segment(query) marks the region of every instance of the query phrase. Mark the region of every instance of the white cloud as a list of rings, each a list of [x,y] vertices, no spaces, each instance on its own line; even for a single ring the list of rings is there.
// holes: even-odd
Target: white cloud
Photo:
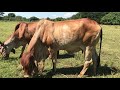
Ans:
[[[55,14],[51,16],[54,18],[57,18],[59,16]]]
[[[70,17],[78,12],[68,12],[66,13],[65,13],[63,17],[66,18]]]
[[[75,14],[79,12],[62,12],[61,14],[59,13],[53,14],[52,17],[53,19],[59,17],[67,18],[70,17]],[[62,13],[63,13],[63,14],[62,15]]]

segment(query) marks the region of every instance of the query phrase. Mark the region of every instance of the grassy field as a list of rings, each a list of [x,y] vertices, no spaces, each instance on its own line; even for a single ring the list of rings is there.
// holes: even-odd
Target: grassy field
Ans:
[[[119,49],[120,43],[120,26],[112,25],[102,25],[103,31],[103,42],[102,46],[101,61],[101,66],[98,70],[98,74],[97,76],[93,76],[92,65],[92,63],[90,67],[83,78],[120,78],[120,53]],[[57,71],[55,75],[50,74],[52,73],[51,68],[52,70],[52,64],[51,60],[47,59],[45,63],[45,69],[43,73],[43,76],[39,78],[76,78],[83,66],[84,62],[83,53],[82,55],[81,51],[76,53],[74,57],[65,57],[66,52],[64,51],[60,51],[60,56],[57,63]],[[20,59],[18,58],[20,54],[21,47],[16,50],[16,54],[10,54],[10,59],[5,61],[6,60],[1,60],[1,55],[0,58],[0,78],[22,78],[23,76],[23,72],[20,68],[19,66],[20,62]],[[0,41],[2,41],[6,40],[13,31],[15,26],[18,22],[0,22]],[[99,48],[98,49],[99,51]]]

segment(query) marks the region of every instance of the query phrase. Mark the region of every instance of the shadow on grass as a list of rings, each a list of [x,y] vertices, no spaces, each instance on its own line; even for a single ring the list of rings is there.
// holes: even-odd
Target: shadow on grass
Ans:
[[[1,58],[0,60],[9,61],[13,61],[20,60],[20,58],[16,57],[9,57],[9,59],[7,59]]]
[[[112,73],[113,74],[117,74],[115,73],[120,72],[120,70],[114,67],[108,67],[106,63],[105,65],[98,68],[98,75],[110,75]]]
[[[66,54],[61,54],[63,55],[58,55],[58,59],[70,58],[74,58],[75,55],[73,54],[74,55]],[[10,57],[7,59],[1,58],[0,56],[0,60],[10,61],[8,60],[12,61],[16,60],[20,60],[20,58],[18,57]]]
[[[70,58],[74,58],[74,53],[73,55],[67,54],[61,54],[63,55],[58,55],[58,59]]]
[[[51,71],[43,71],[47,73],[46,74],[42,76],[36,77],[39,78],[52,78],[53,75],[57,74],[71,75],[78,75],[81,70],[82,70],[83,66],[79,66],[81,67],[75,67],[61,68],[57,69],[56,73],[54,74],[53,74],[51,69]],[[120,70],[115,68],[116,67],[109,67],[106,65],[99,67],[98,70],[97,75],[101,76],[102,75],[110,75],[111,73],[114,74],[120,71]],[[94,76],[93,69],[93,67],[92,64],[85,74],[86,75],[88,75],[88,77],[93,76]]]

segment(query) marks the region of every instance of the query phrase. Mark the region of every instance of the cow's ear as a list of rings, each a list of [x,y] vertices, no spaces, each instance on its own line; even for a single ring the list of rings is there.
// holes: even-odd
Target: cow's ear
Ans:
[[[19,29],[19,38],[22,38],[26,29],[27,29],[27,24],[25,23],[21,23]]]
[[[3,44],[0,40],[0,46],[3,46],[4,44],[4,42]]]
[[[2,44],[1,40],[0,43],[1,44]]]
[[[15,55],[15,49],[12,49],[11,52],[13,52]]]
[[[0,40],[0,46],[2,46],[2,42]]]

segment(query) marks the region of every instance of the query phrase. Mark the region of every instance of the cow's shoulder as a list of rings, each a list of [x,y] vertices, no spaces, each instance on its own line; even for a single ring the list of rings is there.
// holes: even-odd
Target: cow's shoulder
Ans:
[[[19,28],[24,25],[28,25],[27,24],[26,22],[19,22],[15,27],[15,31]]]

